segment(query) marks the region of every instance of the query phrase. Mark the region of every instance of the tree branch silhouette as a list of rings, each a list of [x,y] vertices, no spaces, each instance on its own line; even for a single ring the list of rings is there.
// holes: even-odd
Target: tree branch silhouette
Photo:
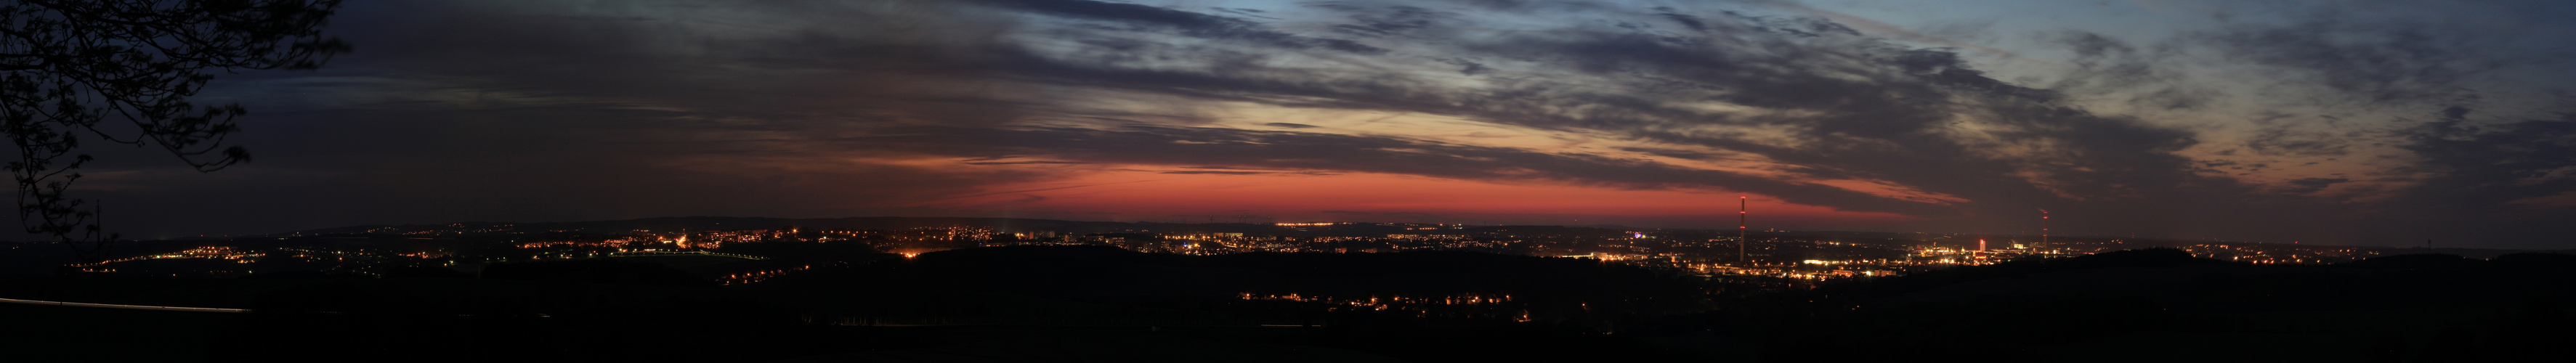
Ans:
[[[238,146],[223,146],[226,137],[240,129],[234,120],[248,112],[238,104],[200,107],[187,101],[215,77],[208,72],[277,69],[317,69],[334,55],[352,50],[348,43],[321,34],[341,0],[18,0],[0,7],[0,75],[0,129],[17,148],[18,156],[5,165],[16,182],[19,218],[27,233],[50,235],[94,261],[118,235],[101,231],[97,204],[64,195],[81,176],[77,169],[95,158],[79,152],[84,135],[111,143],[143,147],[158,146],[200,172],[213,172],[250,160],[250,153]],[[130,130],[117,126],[118,121],[133,126]]]

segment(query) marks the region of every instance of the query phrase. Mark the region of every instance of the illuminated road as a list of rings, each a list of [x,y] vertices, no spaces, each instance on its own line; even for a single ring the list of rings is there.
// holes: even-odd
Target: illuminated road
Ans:
[[[151,306],[68,302],[29,300],[0,298],[0,302],[21,304],[84,307],[147,310],[197,312],[238,313],[248,312],[244,309],[213,308],[191,307]]]

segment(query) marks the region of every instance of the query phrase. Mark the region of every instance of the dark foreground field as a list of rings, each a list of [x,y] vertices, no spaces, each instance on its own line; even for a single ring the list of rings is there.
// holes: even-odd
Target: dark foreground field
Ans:
[[[723,286],[692,278],[684,270],[635,261],[557,262],[485,271],[486,276],[415,274],[391,278],[297,275],[212,279],[59,276],[0,279],[0,297],[127,304],[247,308],[250,314],[196,313],[0,304],[0,341],[15,361],[476,361],[481,360],[903,362],[1052,361],[1890,361],[1894,360],[2077,361],[2553,361],[2568,356],[2560,343],[2576,337],[2564,310],[2576,297],[2576,256],[2522,253],[2484,261],[2441,255],[2393,256],[2333,266],[2256,266],[2193,258],[2167,249],[1974,267],[1785,291],[1749,289],[1747,284],[1577,260],[1450,252],[1177,256],[1081,247],[1012,247],[952,251],[818,268],[758,283]],[[1511,300],[1476,304],[1360,304],[1372,297],[1383,299],[1508,295]],[[1310,301],[1246,299],[1291,293]]]

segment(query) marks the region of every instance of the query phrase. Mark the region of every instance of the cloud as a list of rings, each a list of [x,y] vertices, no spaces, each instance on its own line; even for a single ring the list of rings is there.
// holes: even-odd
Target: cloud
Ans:
[[[1891,38],[1969,49],[2013,59],[2026,59],[2007,51],[1990,47],[1921,34],[1890,24],[1856,16],[1814,8],[1790,1],[1770,0],[1746,0],[1745,2],[1768,6],[1816,16],[1831,21],[1831,23],[1811,23],[1818,28],[1845,29],[1856,28],[1874,34]]]
[[[2206,107],[2225,94],[2206,86],[2198,85],[2170,64],[2178,62],[2175,52],[2165,45],[2144,49],[2120,40],[2088,31],[2068,31],[2055,35],[2056,42],[2069,48],[2077,57],[2072,60],[2073,70],[2051,85],[2051,89],[2064,92],[2122,98],[2128,106],[2154,110],[2194,110]]]
[[[2441,111],[2442,117],[2398,132],[2409,143],[2399,146],[2426,160],[2409,170],[2431,176],[2409,196],[2427,206],[2485,215],[2495,212],[2479,210],[2511,202],[2551,196],[2576,190],[2576,179],[2557,177],[2564,170],[2576,166],[2576,114],[2561,114],[2558,119],[2526,120],[2507,122],[2478,122],[2471,118],[2472,109],[2455,106]]]
[[[1141,5],[1083,0],[977,0],[981,4],[1010,8],[1057,16],[1107,21],[1131,25],[1163,27],[1176,30],[1183,35],[1251,42],[1298,49],[1328,49],[1354,53],[1369,54],[1384,53],[1383,49],[1344,39],[1308,37],[1272,30],[1255,22],[1234,18]],[[1401,26],[1392,26],[1388,29],[1366,28],[1373,30],[1399,30]]]
[[[1335,9],[1356,13],[1351,17],[1356,23],[1335,25],[1332,29],[1342,33],[1367,37],[1379,37],[1398,36],[1408,31],[1430,27],[1442,18],[1444,14],[1419,7],[1407,6],[1390,6],[1376,9],[1335,3],[1322,3],[1315,6]]]
[[[1706,31],[1711,28],[1700,17],[1693,15],[1677,13],[1675,9],[1668,7],[1660,7],[1653,9],[1659,12],[1656,14],[1695,31]]]
[[[1047,190],[996,188],[1109,169],[1176,175],[1272,175],[1388,174],[1475,182],[1621,189],[1749,192],[1841,211],[1894,213],[1929,220],[1931,230],[2011,230],[2034,205],[2056,212],[2075,228],[2147,225],[2177,233],[2294,234],[2331,228],[2265,225],[2275,216],[2361,213],[2299,194],[2383,182],[2391,176],[2286,177],[2288,188],[2247,185],[2209,172],[2242,173],[2312,160],[2196,160],[2178,154],[2195,146],[2244,150],[2247,157],[2363,156],[2363,140],[2302,125],[2211,137],[2203,128],[2105,112],[2097,100],[2173,112],[2221,109],[2230,97],[2170,67],[2171,47],[2082,32],[2051,33],[2075,73],[2058,82],[2007,81],[1962,56],[2004,51],[1924,36],[1891,25],[1800,7],[1787,16],[1748,16],[1743,4],[1691,3],[1644,9],[1606,2],[1478,1],[1289,4],[1267,9],[1168,7],[1085,0],[881,1],[870,2],[706,4],[640,1],[614,7],[548,2],[389,2],[353,5],[341,23],[363,50],[321,73],[244,75],[213,95],[278,105],[267,124],[250,123],[264,157],[225,191],[349,200],[429,208],[376,214],[374,221],[439,222],[461,218],[556,220],[664,214],[802,215],[974,212],[983,206],[921,207],[932,201]],[[2405,41],[2457,39],[2445,33],[2318,22],[2290,28],[2237,27],[2191,35],[2245,63],[2284,68],[2365,100],[2439,98],[2485,69],[2475,50]],[[2423,157],[2424,190],[2464,189],[2459,209],[2541,198],[2567,190],[2548,154],[2563,121],[2480,123],[2456,116],[2382,135]],[[174,178],[113,179],[133,195],[194,190]],[[1318,113],[1419,115],[1377,124],[1335,123]],[[355,216],[308,216],[305,225],[358,224]],[[1458,137],[1490,131],[1531,137]],[[2378,34],[2351,39],[2316,32]]]
[[[1472,76],[1492,73],[1494,69],[1483,64],[1470,60],[1455,58],[1437,58],[1440,62],[1460,67],[1459,73],[1465,75]]]
[[[578,21],[592,30],[531,32],[517,27],[569,29],[568,24],[514,23],[457,30],[462,33],[528,32],[556,37],[501,37],[526,46],[459,45],[402,52],[456,64],[422,64],[422,59],[386,60],[520,96],[507,102],[657,109],[671,132],[797,155],[910,155],[965,158],[976,166],[1094,163],[1238,166],[1293,170],[1393,173],[1500,182],[1545,182],[1625,188],[1716,188],[1778,195],[1792,202],[1923,216],[1955,215],[1949,206],[1826,185],[1825,179],[1862,179],[1977,201],[2027,200],[2033,191],[2084,199],[2135,198],[2146,190],[2183,181],[2186,161],[2166,153],[2194,142],[2187,133],[2071,109],[2056,93],[1992,80],[1948,51],[1891,45],[1818,19],[1752,17],[1719,10],[1657,9],[1652,13],[1600,8],[1598,15],[1672,19],[1687,12],[1697,24],[1690,34],[1572,22],[1541,31],[1430,40],[1394,37],[1397,33],[1458,34],[1468,31],[1417,8],[1319,6],[1353,19],[1341,30],[1368,29],[1388,44],[1360,52],[1251,20],[1141,5],[1084,1],[983,1],[965,5],[931,2],[853,9],[764,8],[760,19],[802,19],[808,13],[907,18],[919,27],[737,29],[661,35],[649,21]],[[1612,156],[1434,142],[1404,137],[1158,126],[1154,115],[1067,117],[1120,112],[1084,105],[1125,103],[1134,94],[1161,94],[1199,102],[1247,102],[1292,107],[1421,113],[1543,130],[1610,133],[1670,145],[1653,155],[1697,161],[1714,154],[1679,150],[1722,150],[1778,162],[1789,175],[1752,175]],[[1465,74],[1554,73],[1559,76],[1482,84],[1454,84],[1405,70],[1417,63],[1465,67]],[[471,57],[507,57],[498,49],[557,58],[521,68],[474,68]],[[673,75],[652,81],[597,78],[572,66]],[[1022,126],[1033,119],[1114,118],[1129,125]],[[989,91],[1027,86],[1082,91],[1090,96]],[[545,125],[569,133],[609,121],[568,119]],[[1764,112],[1717,112],[1685,105],[1714,101]],[[707,78],[689,68],[752,67]],[[969,37],[928,29],[996,29]],[[1312,124],[1270,122],[1267,126],[1316,131]],[[1074,43],[1029,43],[1033,33]],[[767,20],[763,24],[823,24],[818,20]],[[674,15],[648,12],[619,18],[667,19]],[[1172,39],[1225,40],[1221,48]],[[487,16],[464,6],[434,11]],[[984,159],[998,153],[1046,160]],[[1321,60],[1335,67],[1287,66]]]
[[[2335,184],[2348,182],[2352,179],[2342,178],[2303,178],[2289,181],[2288,183],[2296,187],[2289,192],[2292,194],[2302,194],[2313,193]]]
[[[1091,162],[1061,161],[1014,161],[1012,162],[966,162],[963,164],[976,165],[1047,165],[1070,164],[1095,164]]]
[[[2265,128],[2253,136],[2246,146],[2258,155],[2275,156],[2337,156],[2346,155],[2349,144],[2344,140],[2331,134],[2316,132],[2299,132],[2286,128]]]
[[[2507,58],[2488,56],[2481,46],[2489,43],[2463,32],[2406,22],[2381,22],[2357,23],[2335,15],[2309,16],[2289,25],[2247,24],[2198,34],[2198,41],[2211,45],[2231,59],[2305,72],[2304,77],[2282,79],[2284,85],[2317,84],[2354,97],[2352,101],[2366,103],[2406,101],[2445,101],[2458,97],[2472,77],[2513,63]]]
[[[1264,58],[1133,68],[1121,60],[1141,54],[1173,60],[1206,57],[1193,49],[1145,47],[1109,59],[1075,54],[1021,58],[1013,68],[1053,84],[1171,94],[1211,100],[1273,103],[1284,106],[1413,112],[1444,115],[1551,130],[1603,130],[1653,140],[1762,154],[1810,170],[1893,180],[1900,184],[1985,195],[2010,195],[2016,192],[1960,190],[1993,188],[1993,180],[1962,175],[2020,175],[2041,180],[2025,185],[2083,198],[2135,197],[2138,182],[2172,182],[2189,177],[2153,174],[2183,169],[2184,161],[2167,153],[2195,142],[2185,133],[2118,118],[2089,115],[2060,104],[2054,92],[2010,85],[1984,76],[1947,51],[1899,48],[1852,34],[1833,35],[1782,30],[1829,27],[1818,20],[1756,18],[1722,13],[1710,15],[1702,26],[1726,28],[1737,40],[1763,52],[1742,52],[1669,34],[1613,29],[1515,33],[1497,38],[1423,45],[1442,51],[1575,71],[1574,77],[1523,80],[1487,88],[1438,86],[1416,74],[1343,70],[1332,73],[1250,66],[1275,62]],[[1819,115],[1804,117],[1756,116],[1706,112],[1673,105],[1711,101]],[[1700,131],[1715,127],[1782,127],[1792,133],[1785,142]],[[2115,166],[2033,172],[2020,171],[2067,163]],[[1985,120],[1972,134],[1949,135],[1970,119]],[[2123,170],[2134,175],[2094,175]]]
[[[1635,189],[1662,188],[1721,188],[1792,197],[1797,200],[1858,210],[1926,214],[1940,213],[1936,205],[1890,198],[1819,184],[1777,180],[1728,172],[1686,168],[1668,164],[1582,155],[1552,154],[1509,148],[1473,146],[1397,138],[1279,131],[1145,126],[1132,126],[1114,129],[1068,128],[960,129],[913,129],[900,133],[908,136],[846,138],[839,141],[854,152],[879,150],[936,153],[1002,150],[1017,155],[1038,155],[1103,163],[1158,165],[1197,165],[1222,164],[1266,170],[1327,170],[1418,175],[1467,180],[1510,182],[1547,182]],[[1176,171],[1164,173],[1248,175],[1258,171]],[[1193,140],[1189,143],[1173,143],[1168,140]]]

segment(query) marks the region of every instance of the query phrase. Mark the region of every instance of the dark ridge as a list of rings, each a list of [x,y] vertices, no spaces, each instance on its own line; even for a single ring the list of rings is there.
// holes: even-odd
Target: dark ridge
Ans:
[[[577,260],[502,263],[483,267],[480,277],[485,279],[535,281],[563,281],[600,284],[629,284],[675,286],[706,286],[712,283],[692,276],[686,272],[657,263],[608,259],[583,259]]]

